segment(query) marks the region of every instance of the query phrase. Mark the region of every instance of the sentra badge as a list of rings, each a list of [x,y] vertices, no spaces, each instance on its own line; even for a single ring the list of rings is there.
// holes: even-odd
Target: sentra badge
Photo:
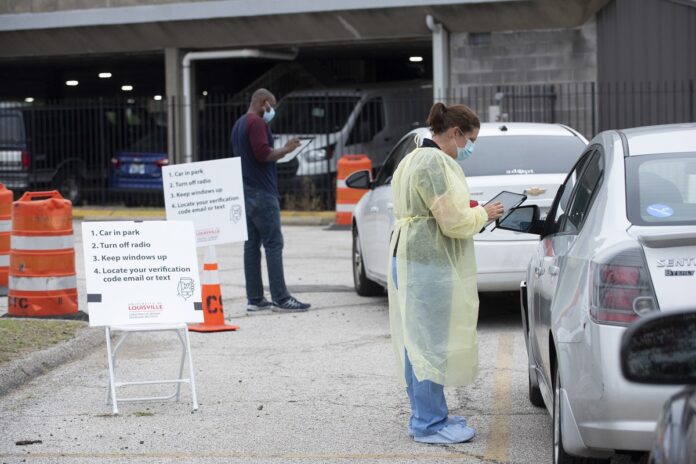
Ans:
[[[696,266],[696,257],[686,257],[685,258],[657,259],[657,268],[674,267],[691,267]]]

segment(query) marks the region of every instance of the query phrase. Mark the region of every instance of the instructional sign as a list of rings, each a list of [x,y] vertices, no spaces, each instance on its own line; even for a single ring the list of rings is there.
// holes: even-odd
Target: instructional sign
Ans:
[[[216,245],[247,240],[247,232],[241,166],[241,160],[239,157],[167,166],[162,167],[166,216],[169,221],[190,220],[194,222],[197,246]]]
[[[107,222],[82,222],[82,232],[89,319],[90,326],[105,326],[159,323],[203,322],[200,284],[193,224],[189,221],[148,221],[144,222],[122,221]]]

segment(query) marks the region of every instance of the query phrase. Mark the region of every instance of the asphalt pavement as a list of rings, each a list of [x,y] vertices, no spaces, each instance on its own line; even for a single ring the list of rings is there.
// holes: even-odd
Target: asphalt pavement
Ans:
[[[407,434],[408,400],[396,374],[389,335],[387,297],[361,298],[353,292],[351,268],[351,233],[346,230],[327,230],[326,226],[284,226],[286,278],[293,295],[314,305],[308,313],[246,315],[241,243],[217,247],[226,320],[242,327],[236,332],[203,334],[190,333],[200,409],[192,412],[190,390],[184,386],[181,401],[119,404],[120,414],[114,417],[105,401],[108,375],[105,345],[88,348],[83,357],[61,365],[0,397],[0,462],[5,463],[200,463],[349,463],[481,462],[550,463],[550,420],[545,410],[533,407],[527,399],[526,356],[515,299],[484,298],[479,326],[481,374],[474,385],[446,390],[451,414],[465,415],[478,434],[471,443],[455,445],[428,445],[415,443]],[[173,378],[178,364],[177,342],[173,334],[135,334],[125,343],[117,370],[120,379]],[[85,308],[80,229],[76,222],[76,245],[81,308]],[[171,391],[164,386],[131,389],[134,394]]]

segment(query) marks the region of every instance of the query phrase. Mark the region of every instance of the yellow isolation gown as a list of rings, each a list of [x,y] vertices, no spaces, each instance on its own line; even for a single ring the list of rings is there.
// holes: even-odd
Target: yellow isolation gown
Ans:
[[[404,158],[394,174],[392,182],[393,202],[396,221],[390,244],[390,257],[396,256],[398,290],[394,285],[393,274],[389,272],[388,295],[392,339],[402,381],[404,366],[404,349],[408,354],[418,381],[428,380],[446,386],[466,385],[474,380],[478,371],[478,346],[476,330],[479,304],[476,279],[476,264],[472,237],[482,229],[487,221],[487,213],[482,206],[471,207],[469,190],[464,173],[455,160],[437,148],[422,147],[416,149]]]

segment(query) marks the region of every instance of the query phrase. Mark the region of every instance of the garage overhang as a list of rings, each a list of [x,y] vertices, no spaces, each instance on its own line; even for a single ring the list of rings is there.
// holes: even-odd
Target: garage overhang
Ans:
[[[451,32],[477,32],[574,27],[584,23],[610,0],[603,0],[402,0],[324,0],[320,2],[313,0],[284,1],[280,0],[223,0],[131,6],[0,14],[0,58],[160,51],[165,48],[204,49],[247,47],[278,47],[392,41],[429,38],[431,34],[425,23],[425,16],[431,15]]]

